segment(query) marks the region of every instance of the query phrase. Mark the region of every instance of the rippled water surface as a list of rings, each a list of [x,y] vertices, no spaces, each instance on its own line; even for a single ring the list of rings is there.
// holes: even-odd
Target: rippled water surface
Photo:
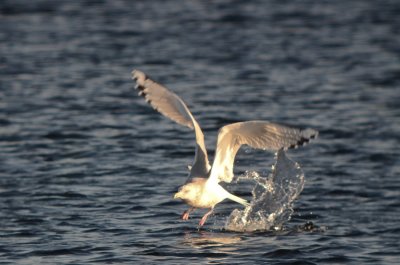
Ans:
[[[398,0],[368,1],[273,1],[174,1],[49,1],[2,0],[0,4],[0,264],[189,264],[398,264],[400,245],[400,5]],[[133,68],[140,69],[176,92],[187,102],[204,131],[209,152],[212,158],[218,129],[231,122],[254,119],[272,121],[320,130],[320,138],[306,147],[288,152],[288,156],[299,163],[305,175],[304,189],[294,206],[294,213],[282,230],[246,233],[227,232],[223,228],[229,215],[238,205],[227,201],[217,206],[215,213],[201,230],[196,226],[204,210],[199,210],[186,222],[178,219],[187,206],[171,198],[186,177],[188,164],[192,162],[194,150],[193,133],[155,113],[134,91],[130,73]],[[242,148],[237,157],[235,172],[238,176],[248,170],[268,173],[274,161],[273,153]],[[235,194],[251,199],[251,186],[230,184],[227,188]]]

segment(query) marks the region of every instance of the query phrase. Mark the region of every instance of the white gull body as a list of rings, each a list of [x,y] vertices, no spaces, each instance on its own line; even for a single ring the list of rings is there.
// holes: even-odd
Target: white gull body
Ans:
[[[250,205],[247,201],[230,193],[219,184],[221,182],[231,182],[233,178],[233,167],[235,155],[241,146],[245,144],[253,148],[267,150],[276,152],[281,149],[296,148],[307,143],[312,139],[317,137],[318,133],[316,130],[308,129],[302,130],[264,121],[249,121],[230,124],[223,127],[219,130],[214,162],[211,167],[209,162],[203,133],[199,125],[186,105],[181,98],[171,91],[147,77],[142,71],[134,70],[131,77],[136,81],[136,88],[139,92],[153,108],[165,116],[174,121],[195,131],[196,145],[195,156],[193,164],[190,169],[189,177],[187,181],[178,191],[173,198],[179,198],[192,207],[183,213],[182,219],[187,220],[191,211],[197,208],[206,208],[210,209],[201,219],[199,225],[202,226],[213,211],[215,205],[226,199],[232,200],[245,206]]]

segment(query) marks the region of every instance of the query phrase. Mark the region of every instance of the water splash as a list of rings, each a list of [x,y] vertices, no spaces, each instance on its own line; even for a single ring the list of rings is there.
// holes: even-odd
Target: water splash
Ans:
[[[237,181],[246,180],[251,180],[256,183],[252,192],[253,198],[250,206],[243,210],[235,209],[230,215],[225,225],[226,230],[242,232],[249,231],[269,230],[274,229],[279,230],[285,222],[289,220],[293,211],[292,206],[294,201],[302,191],[304,186],[304,174],[299,164],[289,159],[283,150],[277,152],[275,159],[276,161],[272,168],[272,172],[265,177],[254,171],[248,172],[237,179]]]

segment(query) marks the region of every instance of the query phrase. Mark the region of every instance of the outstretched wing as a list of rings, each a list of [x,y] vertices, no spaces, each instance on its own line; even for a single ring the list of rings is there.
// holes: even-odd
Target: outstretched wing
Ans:
[[[235,156],[240,147],[245,144],[253,148],[273,151],[277,151],[281,149],[295,148],[306,144],[312,139],[317,137],[318,133],[316,130],[310,129],[300,130],[302,129],[292,128],[264,121],[246,121],[227,125],[221,128],[219,132],[215,156],[210,175],[210,180],[220,182],[220,181],[231,182],[233,177],[233,165]]]
[[[132,77],[136,82],[136,86],[135,88],[139,90],[139,95],[143,96],[148,103],[156,110],[168,118],[176,122],[177,123],[195,130],[196,142],[196,150],[194,162],[191,169],[190,174],[191,177],[205,177],[208,175],[210,168],[202,130],[182,99],[170,90],[148,78],[143,72],[137,70],[133,70]]]

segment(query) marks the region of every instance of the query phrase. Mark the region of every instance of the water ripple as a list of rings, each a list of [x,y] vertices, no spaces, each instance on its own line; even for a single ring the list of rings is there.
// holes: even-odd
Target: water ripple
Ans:
[[[0,4],[0,151],[0,254],[2,264],[120,264],[167,263],[176,264],[199,263],[230,264],[257,263],[286,264],[398,264],[400,164],[398,148],[400,141],[399,75],[400,71],[399,2],[394,0],[372,1],[236,1],[228,0],[205,3],[197,1],[48,1],[3,0]],[[130,76],[132,68],[141,69],[179,94],[188,104],[204,130],[206,144],[212,159],[218,129],[229,123],[251,119],[262,119],[320,130],[320,138],[311,145],[288,153],[289,157],[300,164],[304,172],[304,189],[294,204],[292,217],[277,231],[238,233],[225,230],[223,225],[236,205],[226,202],[218,206],[206,227],[198,229],[198,220],[205,212],[198,209],[187,222],[178,219],[186,206],[171,197],[187,176],[186,166],[192,162],[194,151],[193,133],[161,117],[136,96]],[[243,150],[237,157],[235,175],[241,175],[248,169],[267,175],[274,161],[271,153]],[[226,187],[236,194],[250,198],[251,184],[241,183]]]

